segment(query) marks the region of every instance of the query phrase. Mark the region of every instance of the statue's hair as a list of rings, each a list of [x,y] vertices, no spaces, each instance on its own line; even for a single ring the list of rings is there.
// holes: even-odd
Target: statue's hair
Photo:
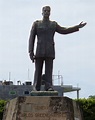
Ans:
[[[50,6],[44,6],[43,8],[42,6],[42,12],[44,9],[45,8],[47,7],[51,10]]]

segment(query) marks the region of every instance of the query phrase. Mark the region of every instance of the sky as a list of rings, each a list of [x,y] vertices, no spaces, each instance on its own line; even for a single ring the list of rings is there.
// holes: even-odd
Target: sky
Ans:
[[[31,61],[29,57],[28,50],[28,46],[29,38],[31,27],[34,21],[42,19],[42,12],[41,10],[43,6],[48,5],[51,7],[51,14],[50,19],[55,21],[60,25],[66,27],[73,26],[78,24],[82,21],[87,22],[87,25],[83,28],[82,28],[77,32],[71,34],[65,35],[63,35],[56,33],[54,38],[55,40],[55,45],[56,57],[54,61],[53,74],[54,75],[62,75],[63,77],[63,84],[66,85],[72,85],[75,87],[80,87],[81,89],[80,94],[80,98],[86,98],[90,96],[91,95],[95,95],[95,46],[94,48],[95,42],[95,27],[94,23],[95,17],[94,13],[95,11],[95,0],[41,0],[0,0],[0,81],[9,80],[13,80],[13,81],[15,85],[19,79],[23,83],[27,80],[33,81],[34,70],[35,66]],[[67,94],[65,95],[71,97],[75,98],[76,96],[76,92],[72,92]],[[58,82],[55,79],[55,83]],[[44,72],[44,67],[43,69],[43,74]],[[36,47],[36,42],[35,45]]]

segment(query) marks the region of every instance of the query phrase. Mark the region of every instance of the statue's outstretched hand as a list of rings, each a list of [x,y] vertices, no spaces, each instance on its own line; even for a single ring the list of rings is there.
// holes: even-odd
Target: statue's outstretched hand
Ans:
[[[77,26],[80,28],[84,27],[87,23],[85,22],[84,24],[83,21]]]

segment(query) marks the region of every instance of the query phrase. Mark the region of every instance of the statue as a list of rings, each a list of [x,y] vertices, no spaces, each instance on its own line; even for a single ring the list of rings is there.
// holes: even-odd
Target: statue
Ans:
[[[49,18],[51,9],[50,6],[46,6],[42,8],[42,14],[43,18],[42,20],[38,20],[34,22],[30,33],[29,44],[29,52],[30,60],[31,58],[32,62],[35,62],[35,72],[34,77],[33,90],[36,91],[40,91],[41,83],[42,72],[43,66],[44,61],[45,63],[45,90],[48,91],[54,91],[52,83],[52,77],[53,65],[53,61],[55,58],[55,49],[54,36],[55,32],[62,34],[67,34],[72,33],[78,31],[80,31],[78,30],[86,25],[86,23],[81,22],[81,23],[75,26],[67,28],[66,27],[62,27],[55,21],[50,21],[50,19]],[[34,48],[35,38],[37,35],[37,43],[36,52],[34,55]]]

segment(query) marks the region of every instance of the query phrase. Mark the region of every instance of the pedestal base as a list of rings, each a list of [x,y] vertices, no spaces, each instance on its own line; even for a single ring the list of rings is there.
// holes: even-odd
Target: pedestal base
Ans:
[[[26,97],[19,97],[12,100],[10,100],[10,101],[6,106],[5,112],[4,113],[3,120],[82,120],[82,117],[80,109],[78,104],[74,101],[73,100],[66,97],[61,97],[55,96],[57,97],[53,96],[55,97],[47,96],[30,96]]]

